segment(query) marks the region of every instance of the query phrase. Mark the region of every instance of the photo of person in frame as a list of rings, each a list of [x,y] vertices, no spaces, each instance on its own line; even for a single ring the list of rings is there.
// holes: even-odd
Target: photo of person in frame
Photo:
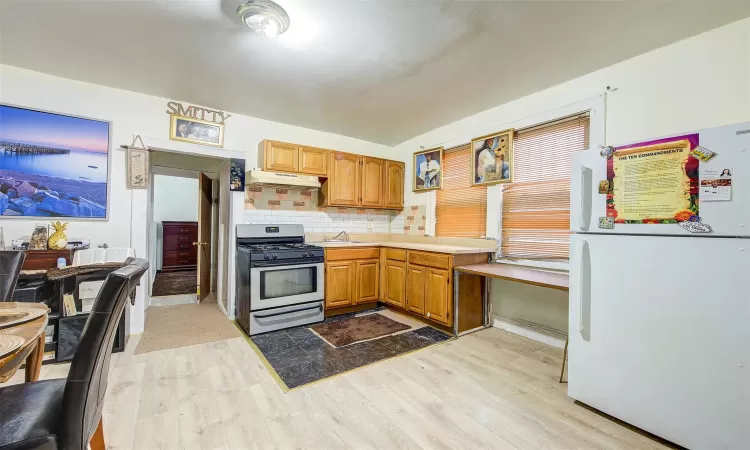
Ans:
[[[512,152],[513,130],[506,130],[502,132],[473,139],[471,146],[473,154],[472,175],[472,185],[503,183],[512,181]]]
[[[414,154],[414,166],[415,170],[414,177],[414,191],[423,191],[435,189],[440,189],[442,186],[442,169],[443,147],[418,152]]]

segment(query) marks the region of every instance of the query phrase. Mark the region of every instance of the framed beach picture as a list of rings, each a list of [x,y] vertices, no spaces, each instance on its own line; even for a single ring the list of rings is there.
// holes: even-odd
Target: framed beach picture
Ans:
[[[440,189],[442,188],[442,179],[443,147],[438,147],[414,153],[414,162],[413,191],[416,192]]]
[[[224,124],[208,121],[196,119],[189,117],[170,114],[171,121],[170,132],[170,139],[180,141],[210,146],[223,147],[224,135]]]
[[[111,122],[103,121],[0,104],[0,214],[1,218],[58,217],[90,219],[106,219],[107,215]]]
[[[472,155],[471,175],[472,185],[487,185],[491,184],[512,182],[513,178],[513,143],[514,129],[510,129],[499,132],[472,139],[471,143]]]

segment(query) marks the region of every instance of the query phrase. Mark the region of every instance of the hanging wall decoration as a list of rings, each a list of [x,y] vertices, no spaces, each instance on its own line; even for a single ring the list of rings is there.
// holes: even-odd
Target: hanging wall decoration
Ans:
[[[240,159],[230,158],[230,191],[239,191],[241,192],[245,190],[245,159]]]
[[[224,112],[190,105],[186,107],[177,102],[168,102],[167,107],[167,113],[170,114],[170,139],[185,142],[218,147],[223,147],[224,135],[224,121],[232,116]]]
[[[471,143],[472,157],[471,171],[472,185],[487,185],[499,183],[507,183],[513,181],[513,145],[514,129],[510,129],[499,132],[472,139]]]
[[[60,217],[79,219],[105,219],[107,211],[110,140],[110,122],[23,108],[0,104],[0,187],[0,214],[3,218]]]
[[[414,182],[413,189],[414,192],[419,192],[438,189],[442,188],[443,147],[438,147],[417,152],[414,155],[414,171],[413,178]]]
[[[136,136],[131,146],[127,148],[127,189],[147,189],[149,181],[149,150],[144,146],[140,136]],[[136,142],[140,141],[141,147],[135,147]]]

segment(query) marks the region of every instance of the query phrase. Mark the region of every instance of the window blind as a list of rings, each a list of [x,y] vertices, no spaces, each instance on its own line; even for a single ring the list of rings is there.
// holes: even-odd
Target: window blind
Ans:
[[[471,166],[470,143],[444,151],[443,164],[443,185],[441,190],[437,190],[436,201],[436,235],[443,237],[455,237],[476,238],[486,235],[487,193],[487,188],[483,186],[471,187]]]
[[[517,131],[514,142],[513,155],[513,183],[505,185],[503,191],[501,252],[503,257],[510,258],[545,259],[568,259],[569,252],[571,156],[573,152],[588,148],[590,118],[586,113]]]

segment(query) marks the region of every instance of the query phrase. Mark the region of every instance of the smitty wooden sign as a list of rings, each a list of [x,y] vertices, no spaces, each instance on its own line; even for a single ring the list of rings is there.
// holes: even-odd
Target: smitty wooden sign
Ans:
[[[199,120],[209,121],[220,124],[224,124],[225,120],[232,116],[231,115],[222,111],[218,111],[191,105],[184,107],[180,102],[167,102],[167,114],[193,118]]]

